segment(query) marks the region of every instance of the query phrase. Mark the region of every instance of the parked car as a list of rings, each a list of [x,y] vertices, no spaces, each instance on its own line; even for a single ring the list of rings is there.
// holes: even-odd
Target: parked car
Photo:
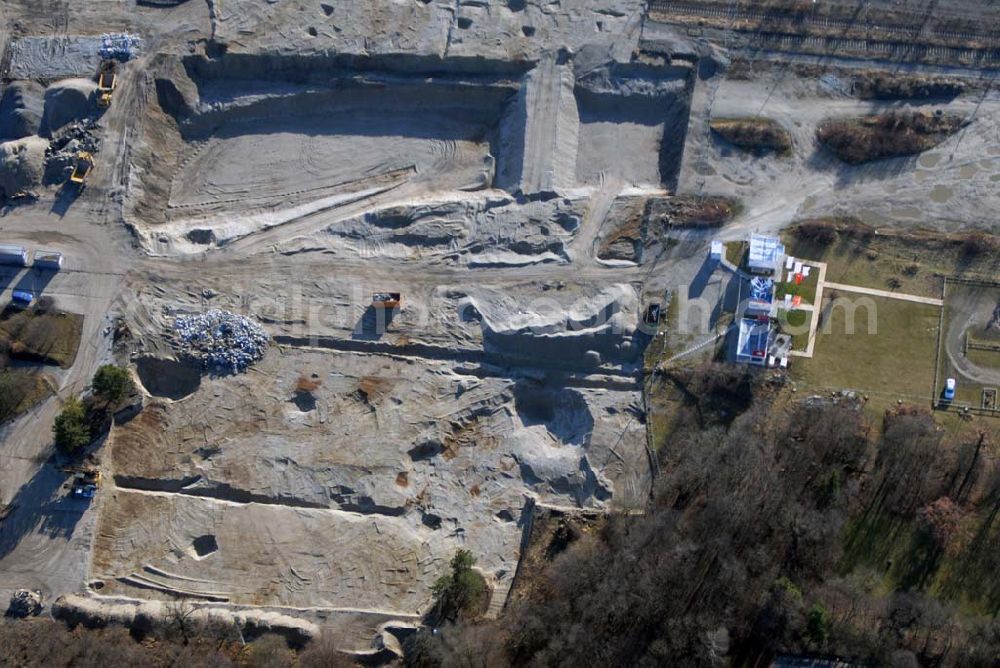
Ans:
[[[22,306],[29,306],[34,302],[34,297],[32,293],[24,290],[14,290],[12,293],[12,298],[14,303]]]
[[[956,392],[956,378],[948,378],[945,383],[943,398],[948,401],[954,400]]]

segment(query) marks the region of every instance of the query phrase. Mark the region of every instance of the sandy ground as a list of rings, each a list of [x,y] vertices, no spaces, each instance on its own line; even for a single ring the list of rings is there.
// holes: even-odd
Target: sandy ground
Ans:
[[[996,110],[1000,107],[1000,97],[994,93],[930,105],[870,102],[852,99],[843,92],[844,83],[832,77],[818,82],[780,73],[761,81],[712,80],[696,92],[689,136],[682,169],[680,191],[685,192],[726,193],[742,198],[747,210],[726,236],[736,239],[748,229],[776,229],[795,219],[812,215],[855,215],[874,225],[923,224],[949,229],[994,225],[982,212],[997,205],[996,181],[1000,179],[1000,144],[997,132]],[[897,159],[855,167],[843,165],[816,144],[815,129],[827,118],[878,113],[892,109],[932,111],[941,109],[968,117],[970,125],[934,149],[918,157]],[[776,120],[792,133],[797,150],[791,159],[750,157],[726,146],[707,131],[708,120],[714,117],[760,116]]]
[[[640,507],[651,485],[642,405],[643,305],[671,290],[684,305],[680,334],[692,347],[714,333],[727,282],[704,258],[710,237],[742,238],[751,230],[776,231],[800,215],[844,213],[886,225],[991,226],[1000,153],[994,93],[933,106],[968,115],[969,128],[921,157],[862,168],[841,167],[814,145],[815,128],[827,116],[867,113],[889,107],[856,101],[836,77],[805,81],[777,69],[750,81],[731,81],[683,58],[636,52],[641,39],[696,54],[718,48],[643,22],[641,3],[583,0],[555,5],[528,2],[444,3],[185,2],[168,9],[54,0],[4,3],[2,37],[85,36],[122,28],[142,35],[143,53],[123,68],[112,106],[100,120],[101,151],[86,190],[76,199],[42,187],[38,203],[6,210],[0,221],[0,242],[63,250],[68,265],[40,291],[85,318],[81,353],[72,369],[56,374],[60,395],[2,430],[0,496],[18,504],[0,534],[0,595],[19,587],[165,601],[178,594],[204,601],[295,610],[349,631],[350,649],[364,649],[386,615],[412,621],[430,605],[430,585],[458,547],[470,549],[497,592],[490,610],[500,612],[520,556],[524,509],[532,502],[595,509]],[[49,463],[50,427],[62,399],[83,391],[96,366],[112,357],[107,325],[115,315],[126,319],[133,338],[115,353],[145,385],[147,407],[138,417],[113,429],[100,452],[107,483],[90,506],[65,500],[62,474]],[[257,317],[274,340],[265,358],[244,375],[217,377],[179,366],[169,336],[174,317],[219,307]],[[630,259],[597,257],[602,242],[632,216],[641,218],[647,198],[675,191],[740,197],[740,217],[721,231],[672,231],[670,244],[646,228]],[[719,144],[707,128],[713,116],[773,117],[795,136],[794,158],[751,158]],[[68,61],[28,50],[16,61],[18,76],[48,79]],[[388,320],[370,304],[373,291],[401,291],[404,306]],[[35,274],[7,272],[1,298]]]

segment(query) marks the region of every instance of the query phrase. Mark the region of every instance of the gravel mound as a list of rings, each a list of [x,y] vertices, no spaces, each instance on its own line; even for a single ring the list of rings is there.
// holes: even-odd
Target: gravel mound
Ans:
[[[268,345],[269,337],[262,327],[252,319],[222,310],[211,310],[203,314],[184,315],[176,318],[174,326],[179,346],[183,354],[199,361],[204,369],[229,373],[243,372],[254,363],[262,358]]]
[[[36,136],[24,138],[0,144],[0,196],[12,196],[17,193],[31,190],[40,184],[43,176],[48,141]]]
[[[0,100],[0,139],[18,139],[37,134],[40,127],[44,106],[44,90],[42,86],[32,81],[19,81],[11,83]]]
[[[96,83],[90,79],[74,78],[57,82],[51,85],[45,92],[44,117],[42,125],[43,133],[50,136],[54,134],[63,127],[75,121],[79,121],[90,115],[95,109],[94,95],[97,87]]]

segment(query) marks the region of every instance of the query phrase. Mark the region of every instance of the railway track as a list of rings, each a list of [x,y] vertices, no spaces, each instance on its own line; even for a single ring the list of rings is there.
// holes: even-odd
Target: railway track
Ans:
[[[730,6],[709,6],[702,3],[671,0],[650,0],[650,12],[671,15],[680,15],[689,17],[722,19],[734,22],[795,21],[805,30],[818,28],[829,30],[873,30],[901,39],[937,38],[943,40],[981,43],[990,47],[1000,47],[1000,38],[993,31],[977,32],[951,30],[938,26],[926,26],[923,17],[916,17],[912,26],[878,24],[867,26],[855,20],[827,17],[820,17],[748,8],[737,8]]]
[[[749,35],[749,46],[753,48],[778,51],[798,51],[814,53],[845,53],[866,55],[889,59],[905,59],[911,61],[959,62],[969,64],[992,64],[1000,62],[1000,48],[988,48],[982,49],[966,47],[939,46],[895,41],[790,35],[786,33],[759,32]]]

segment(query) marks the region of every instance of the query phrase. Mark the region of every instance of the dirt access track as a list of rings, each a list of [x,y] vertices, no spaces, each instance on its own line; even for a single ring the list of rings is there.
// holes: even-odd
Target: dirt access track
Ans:
[[[107,30],[127,30],[143,38],[134,58],[122,64],[112,105],[92,114],[101,148],[85,191],[68,196],[60,183],[39,183],[37,202],[4,208],[0,241],[63,250],[68,268],[49,285],[60,308],[86,316],[78,361],[58,377],[59,397],[3,429],[2,501],[17,503],[0,539],[0,594],[22,587],[41,588],[48,597],[77,591],[99,606],[161,606],[181,598],[214,614],[277,614],[337,630],[345,649],[367,651],[383,622],[417,622],[432,604],[431,586],[458,548],[469,549],[493,589],[490,614],[501,612],[520,560],[524,530],[535,504],[598,510],[641,508],[651,489],[643,393],[643,362],[651,336],[640,324],[645,304],[679,288],[710,317],[723,281],[705,259],[709,239],[777,231],[803,212],[866,210],[886,225],[929,210],[943,227],[975,224],[982,210],[995,210],[995,94],[931,105],[975,117],[964,131],[921,159],[858,168],[836,165],[813,146],[815,129],[829,113],[859,114],[889,108],[793,75],[736,81],[721,76],[726,57],[719,46],[646,21],[641,3],[586,0],[567,6],[524,2],[334,3],[300,0],[129,2],[13,2],[3,4],[5,59],[43,102],[86,89],[81,61],[70,56]],[[101,361],[127,363],[143,390],[144,409],[114,428],[96,451],[106,483],[90,505],[68,505],[47,434],[61,401],[82,391]],[[255,318],[272,338],[264,358],[240,375],[215,375],[178,359],[174,319],[213,308]],[[711,138],[709,120],[759,110],[770,112],[793,133],[797,149],[790,159],[737,155]],[[733,195],[745,203],[739,217],[723,230],[654,230],[648,201],[675,193]],[[624,225],[635,231],[632,252],[601,258],[597,250]],[[372,305],[373,292],[401,292],[403,306],[390,314]],[[121,318],[130,335],[113,343],[114,320]],[[954,197],[929,199],[932,185],[947,187]]]

